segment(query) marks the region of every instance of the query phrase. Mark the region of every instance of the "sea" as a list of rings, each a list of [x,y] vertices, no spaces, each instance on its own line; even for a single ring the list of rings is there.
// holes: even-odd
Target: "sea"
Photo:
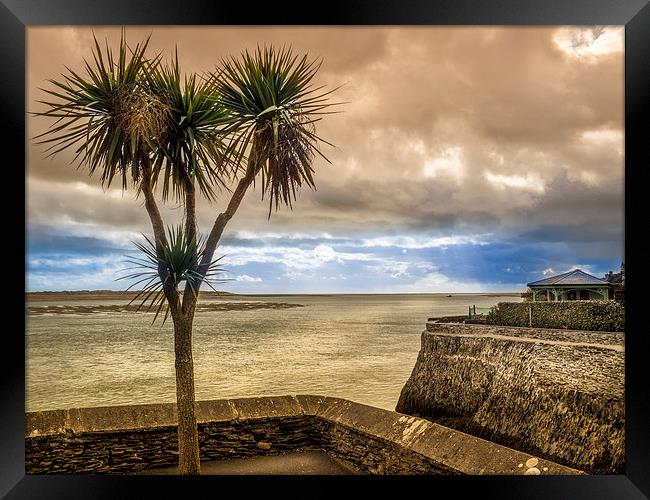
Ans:
[[[470,306],[489,307],[501,302],[520,302],[520,296],[488,294],[416,294],[382,295],[330,295],[224,296],[200,301],[207,307],[197,311],[194,323],[193,342],[196,400],[278,395],[313,394],[339,397],[390,410],[395,409],[401,390],[411,373],[419,351],[422,331],[428,318],[466,314]],[[27,303],[26,338],[26,411],[169,402],[175,402],[174,346],[171,318],[162,326],[159,318],[152,326],[153,312],[136,312],[124,309],[127,299],[65,299]]]

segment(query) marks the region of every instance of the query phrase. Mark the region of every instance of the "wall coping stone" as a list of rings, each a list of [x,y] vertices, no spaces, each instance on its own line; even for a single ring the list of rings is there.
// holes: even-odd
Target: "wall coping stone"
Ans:
[[[536,474],[551,475],[584,474],[584,472],[546,460],[419,418],[338,398],[314,395],[264,397],[203,401],[197,402],[197,423],[202,424],[217,422],[311,416],[319,418],[419,454],[460,474]],[[176,427],[176,403],[155,404],[54,410],[26,413],[26,439],[33,439],[64,434],[86,434],[141,430],[149,431]]]
[[[500,335],[504,337],[511,337],[511,340],[534,341],[553,343],[564,342],[568,345],[582,345],[619,350],[624,348],[624,332],[615,332],[557,329],[534,327],[506,326],[482,324],[448,323],[437,323],[433,321],[427,321],[425,333],[442,334],[447,333],[455,335],[476,336],[486,337]],[[499,331],[499,334],[491,333]]]

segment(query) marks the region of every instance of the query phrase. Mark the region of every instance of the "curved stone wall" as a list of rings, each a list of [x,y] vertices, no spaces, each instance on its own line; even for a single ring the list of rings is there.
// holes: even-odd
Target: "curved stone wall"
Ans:
[[[422,346],[411,376],[403,388],[396,410],[403,413],[423,417],[496,442],[594,473],[624,474],[624,337],[622,333],[611,333],[460,324],[442,324],[430,322],[422,336]]]
[[[212,460],[282,453],[291,450],[323,450],[349,463],[361,472],[373,474],[579,474],[579,471],[545,460],[418,418],[336,398],[306,395],[197,402],[201,460]],[[176,404],[161,404],[45,411],[26,414],[25,466],[27,474],[62,473],[129,473],[177,464]]]

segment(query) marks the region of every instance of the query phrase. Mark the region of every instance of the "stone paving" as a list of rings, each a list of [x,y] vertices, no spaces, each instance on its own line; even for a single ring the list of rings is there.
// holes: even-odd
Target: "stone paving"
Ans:
[[[201,464],[201,475],[345,475],[360,474],[357,470],[342,461],[335,458],[323,451],[309,451],[305,452],[291,452],[286,454],[235,459],[206,461]],[[144,471],[139,474],[166,475],[177,475],[177,467],[168,467]]]

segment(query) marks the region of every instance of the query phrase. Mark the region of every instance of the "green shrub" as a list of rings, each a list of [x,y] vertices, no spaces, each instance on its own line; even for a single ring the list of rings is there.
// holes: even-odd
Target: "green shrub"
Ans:
[[[624,331],[625,321],[625,311],[623,306],[615,301],[565,301],[563,302],[527,302],[517,303],[503,302],[498,304],[496,309],[489,313],[486,319],[487,324],[503,326],[529,326],[529,308],[531,308],[532,327],[584,330],[609,331]]]

